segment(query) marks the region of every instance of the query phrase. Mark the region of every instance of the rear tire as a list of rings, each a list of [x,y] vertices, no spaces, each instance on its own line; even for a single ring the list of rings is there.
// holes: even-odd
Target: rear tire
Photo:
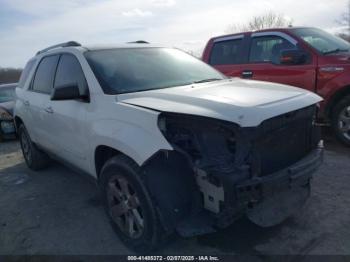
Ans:
[[[36,171],[46,168],[49,164],[50,160],[48,156],[43,152],[38,149],[36,145],[32,142],[28,133],[26,129],[23,124],[21,124],[18,130],[18,134],[22,150],[23,155],[26,163],[29,168]]]
[[[146,187],[139,176],[140,170],[136,163],[124,155],[120,155],[112,158],[105,163],[100,174],[100,183],[107,214],[114,230],[125,245],[136,252],[148,252],[159,248],[161,236],[163,229],[159,221],[157,212]]]
[[[345,96],[335,107],[334,106],[331,123],[332,121],[332,128],[335,134],[339,141],[348,146],[350,146],[350,96]]]

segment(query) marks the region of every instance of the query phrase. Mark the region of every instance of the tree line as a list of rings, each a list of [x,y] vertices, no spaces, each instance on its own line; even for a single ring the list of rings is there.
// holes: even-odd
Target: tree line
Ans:
[[[19,79],[22,71],[22,69],[18,68],[0,68],[0,84],[13,83],[18,82]]]

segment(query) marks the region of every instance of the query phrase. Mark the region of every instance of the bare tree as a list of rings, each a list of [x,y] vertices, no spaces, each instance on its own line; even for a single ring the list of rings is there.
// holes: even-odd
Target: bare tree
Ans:
[[[338,36],[339,36],[348,41],[349,41],[350,37],[350,0],[349,0],[347,4],[346,12],[342,13],[341,18],[335,21],[338,23],[338,24],[345,27],[344,29],[344,33],[338,34]]]
[[[262,15],[253,17],[247,24],[234,24],[229,26],[226,31],[229,33],[233,33],[243,31],[251,31],[264,29],[271,28],[285,27],[289,26],[290,27],[292,26],[292,22],[287,19],[281,14],[270,11]]]
[[[343,33],[340,33],[336,34],[336,35],[346,41],[350,42],[350,35],[348,34]]]

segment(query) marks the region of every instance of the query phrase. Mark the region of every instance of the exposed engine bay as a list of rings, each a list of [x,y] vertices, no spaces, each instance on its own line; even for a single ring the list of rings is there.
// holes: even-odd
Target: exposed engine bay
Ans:
[[[177,153],[184,157],[192,173],[196,186],[200,193],[200,198],[194,205],[192,202],[190,209],[197,205],[208,211],[215,219],[216,226],[225,227],[235,221],[242,213],[246,213],[256,223],[267,226],[278,223],[285,218],[283,214],[272,219],[270,214],[275,211],[264,212],[267,202],[278,202],[269,195],[268,191],[280,193],[286,198],[285,203],[290,206],[294,203],[305,202],[308,195],[311,175],[306,175],[299,178],[297,184],[305,189],[300,195],[306,196],[297,200],[288,200],[288,187],[292,187],[291,180],[292,171],[286,171],[282,178],[275,183],[276,174],[293,166],[311,153],[316,150],[320,139],[319,129],[314,125],[316,106],[311,106],[306,108],[291,112],[265,121],[257,127],[242,128],[235,124],[219,120],[189,115],[162,113],[159,119],[159,128]],[[313,168],[317,166],[318,161],[316,156],[311,165],[307,163],[301,168]],[[272,186],[263,182],[273,177]],[[289,207],[292,213],[293,208]]]

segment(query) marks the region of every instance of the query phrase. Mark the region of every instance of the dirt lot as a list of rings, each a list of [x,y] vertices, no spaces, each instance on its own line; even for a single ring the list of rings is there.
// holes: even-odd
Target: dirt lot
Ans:
[[[0,254],[14,255],[21,254],[106,254],[127,254],[131,253],[121,243],[113,232],[98,198],[96,186],[90,180],[83,176],[75,173],[60,165],[56,164],[43,172],[33,172],[27,169],[20,154],[18,143],[13,141],[0,144]],[[345,148],[335,142],[330,138],[326,138],[326,146],[325,163],[316,175],[314,179],[312,196],[303,209],[297,214],[279,226],[267,229],[260,228],[243,219],[224,231],[195,238],[185,239],[177,238],[161,252],[165,254],[248,254],[256,255],[285,254],[350,254],[350,149]]]

